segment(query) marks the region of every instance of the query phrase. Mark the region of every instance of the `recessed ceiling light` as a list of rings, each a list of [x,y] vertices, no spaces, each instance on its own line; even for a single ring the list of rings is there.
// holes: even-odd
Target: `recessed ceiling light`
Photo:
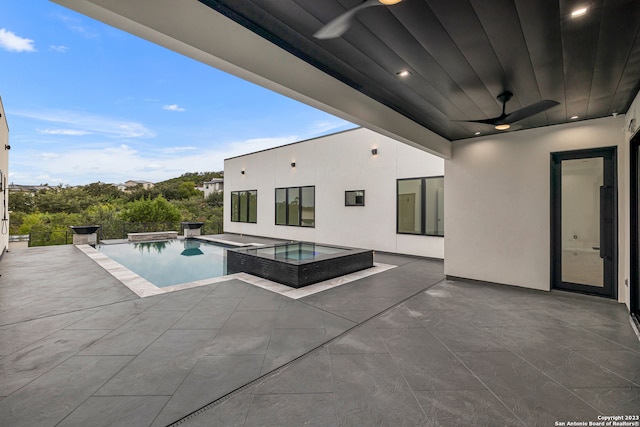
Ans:
[[[579,117],[578,115],[574,115],[569,118],[572,120],[574,120],[579,118]]]
[[[407,70],[402,70],[402,71],[395,73],[400,77],[407,77],[412,74],[411,73],[411,72]]]
[[[475,135],[479,135],[482,133],[478,131],[473,134]]]
[[[506,130],[510,128],[510,125],[508,124],[498,124],[500,125],[496,125],[495,128],[497,130]]]
[[[571,17],[574,18],[582,16],[586,14],[588,10],[588,8],[586,7],[581,7],[583,8],[574,9],[571,13]]]
[[[379,2],[385,5],[393,5],[398,3],[402,1],[403,0],[378,0]]]

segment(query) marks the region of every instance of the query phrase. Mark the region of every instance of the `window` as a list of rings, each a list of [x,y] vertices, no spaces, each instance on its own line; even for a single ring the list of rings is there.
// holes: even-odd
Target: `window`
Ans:
[[[311,227],[315,227],[315,186],[300,187],[278,188],[275,191],[275,225],[281,225]]]
[[[401,179],[397,181],[397,234],[409,234],[439,236],[444,236],[444,177],[427,177],[423,178]]]
[[[356,190],[352,191],[345,191],[345,206],[363,206],[366,204],[364,203],[365,191],[363,190]]]
[[[257,223],[257,190],[251,190],[249,191],[235,191],[231,192],[231,221],[234,222]]]
[[[275,220],[276,225],[287,225],[287,194],[286,189],[280,188],[282,189],[276,189],[275,201],[276,205],[276,222]]]

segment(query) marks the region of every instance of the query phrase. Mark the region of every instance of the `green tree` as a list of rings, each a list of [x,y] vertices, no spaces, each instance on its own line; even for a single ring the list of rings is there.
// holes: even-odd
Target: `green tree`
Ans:
[[[83,187],[83,189],[88,195],[93,196],[102,200],[107,201],[121,198],[123,193],[117,187],[113,185],[100,182],[94,182],[96,183],[91,183]]]
[[[152,187],[154,188],[149,188],[145,189],[142,185],[138,185],[124,194],[128,201],[134,201],[147,198],[151,198],[152,199],[157,197],[161,194],[158,188]]]
[[[8,199],[8,210],[13,212],[32,213],[36,210],[36,203],[35,198],[33,193],[27,192],[10,192]]]
[[[148,198],[144,198],[128,203],[122,213],[123,220],[130,222],[175,222],[179,221],[181,217],[179,209],[166,200],[163,196],[159,196],[154,199]]]
[[[58,213],[51,214],[45,213],[34,213],[26,215],[18,229],[18,234],[31,234],[30,246],[39,246],[65,244],[71,241],[71,231],[69,227],[73,225],[78,225],[82,222],[80,214]]]
[[[115,204],[111,203],[105,203],[92,206],[86,209],[83,216],[83,224],[77,224],[80,225],[101,225],[100,238],[103,239],[123,238],[122,234],[123,226],[121,216],[121,208]]]
[[[214,207],[223,207],[224,203],[223,192],[214,192],[210,194],[205,198],[205,201],[209,206]]]
[[[163,196],[169,200],[184,200],[197,195],[201,196],[201,192],[195,188],[195,183],[192,181],[167,181],[162,183],[157,184],[154,188],[162,194]]]

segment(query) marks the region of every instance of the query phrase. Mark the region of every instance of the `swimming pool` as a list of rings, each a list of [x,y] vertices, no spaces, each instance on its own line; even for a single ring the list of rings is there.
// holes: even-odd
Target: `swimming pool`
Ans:
[[[101,244],[96,246],[97,250],[153,284],[158,287],[165,287],[205,279],[218,277],[226,275],[226,250],[232,246],[202,241],[194,239],[176,239],[172,240],[132,243],[110,244]]]
[[[299,288],[347,274],[373,267],[373,251],[368,250],[322,245],[306,242],[292,242],[273,246],[256,248],[240,248],[229,250],[227,254],[227,269],[229,273],[244,272],[295,288]]]

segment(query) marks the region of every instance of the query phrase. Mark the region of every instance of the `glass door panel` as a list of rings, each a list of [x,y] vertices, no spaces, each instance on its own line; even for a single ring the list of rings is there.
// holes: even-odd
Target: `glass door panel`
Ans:
[[[616,147],[606,147],[594,149],[551,153],[551,181],[552,185],[551,204],[551,282],[553,288],[599,295],[611,298],[616,297],[617,267],[617,246]]]
[[[568,160],[561,161],[562,247],[562,281],[566,282],[600,287],[604,286],[604,262],[600,255],[600,189],[603,185],[604,162],[602,156],[593,158]]]

